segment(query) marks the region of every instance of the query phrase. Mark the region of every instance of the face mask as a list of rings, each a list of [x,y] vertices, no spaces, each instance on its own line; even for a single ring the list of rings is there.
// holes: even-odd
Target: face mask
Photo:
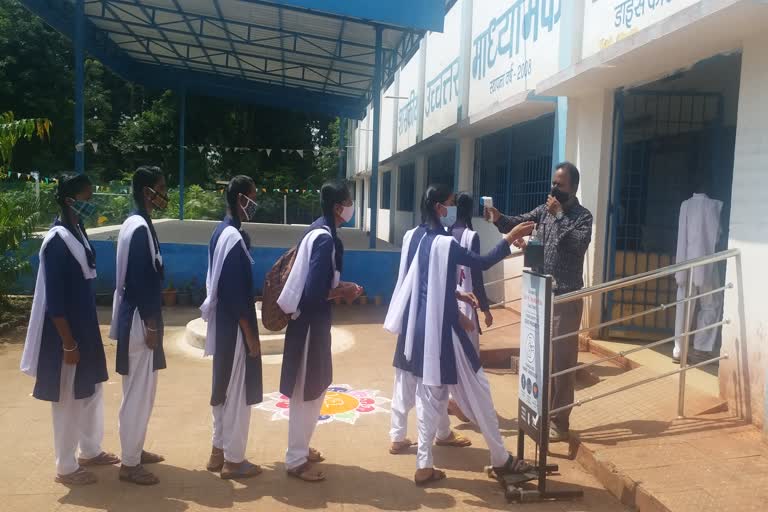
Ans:
[[[167,207],[169,200],[167,195],[163,195],[159,193],[150,187],[146,187],[154,194],[150,202],[157,208],[163,211]]]
[[[444,206],[447,211],[447,215],[439,219],[444,227],[449,228],[453,226],[456,222],[457,216],[457,206]]]
[[[96,207],[91,203],[86,201],[78,200],[74,200],[74,203],[70,207],[80,219],[85,219],[91,216],[95,211]]]
[[[246,199],[247,202],[245,206],[240,205],[241,208],[246,216],[246,220],[250,221],[255,217],[257,210],[257,205],[255,201],[244,195],[241,196]]]
[[[561,190],[557,187],[553,187],[551,191],[550,195],[556,199],[561,205],[566,203],[571,197],[568,193]]]
[[[345,223],[350,221],[354,214],[354,203],[349,206],[344,206],[340,216]]]

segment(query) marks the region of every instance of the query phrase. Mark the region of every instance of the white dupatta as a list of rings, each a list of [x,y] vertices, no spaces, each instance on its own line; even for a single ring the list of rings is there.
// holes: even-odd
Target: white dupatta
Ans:
[[[59,236],[65,243],[68,249],[80,265],[83,276],[86,280],[95,279],[97,275],[95,270],[89,266],[85,247],[64,226],[54,226],[47,233],[42,243],[39,253],[39,268],[37,276],[29,324],[20,366],[21,372],[36,378],[44,321],[44,316],[47,309],[45,251],[48,244],[55,236]],[[86,238],[83,243],[88,243]]]
[[[240,232],[234,226],[229,226],[221,232],[212,256],[209,254],[209,265],[206,278],[206,284],[207,296],[200,308],[203,320],[207,322],[207,330],[205,348],[203,356],[214,356],[216,348],[216,308],[218,301],[218,285],[224,263],[231,250],[240,244],[253,265],[254,261],[251,257]]]
[[[116,254],[116,288],[113,297],[113,309],[109,337],[114,340],[117,340],[118,334],[118,321],[120,308],[124,295],[124,287],[131,241],[136,230],[142,227],[146,227],[148,232],[149,246],[150,254],[153,261],[158,262],[162,265],[162,257],[156,249],[153,239],[151,231],[145,219],[140,215],[136,214],[128,217],[122,225],[118,235]]]
[[[327,225],[310,231],[300,242],[291,271],[277,302],[282,311],[287,314],[292,315],[292,319],[297,319],[300,315],[299,305],[307,280],[314,242],[321,236],[332,236],[331,232]],[[335,243],[331,257],[334,274],[332,288],[336,288],[340,281],[340,274],[336,271],[335,252]]]
[[[457,285],[457,290],[465,292],[474,292],[473,282],[472,269],[461,264],[458,268]],[[476,232],[466,228],[463,232],[459,243],[465,250],[472,251],[472,243],[477,234]],[[458,301],[459,311],[471,319],[474,317],[474,308],[469,304],[462,301]]]

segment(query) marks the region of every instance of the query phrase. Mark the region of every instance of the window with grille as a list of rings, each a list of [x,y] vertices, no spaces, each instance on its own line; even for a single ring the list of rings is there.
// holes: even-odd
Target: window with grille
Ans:
[[[455,162],[456,151],[454,147],[432,155],[428,158],[427,165],[427,185],[436,184],[441,184],[447,186],[450,190],[454,190]]]
[[[391,201],[391,171],[382,173],[382,200],[381,209],[390,209]]]
[[[398,175],[398,202],[397,209],[400,211],[405,211],[409,212],[414,211],[415,204],[415,164],[411,163],[400,167]]]

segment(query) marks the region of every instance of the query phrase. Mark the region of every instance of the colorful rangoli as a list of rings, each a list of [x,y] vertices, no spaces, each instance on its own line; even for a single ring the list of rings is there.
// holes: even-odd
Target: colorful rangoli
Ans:
[[[386,398],[378,396],[379,390],[362,390],[354,389],[348,385],[343,384],[330,386],[325,396],[324,402],[318,419],[320,424],[338,421],[354,425],[361,415],[385,412],[389,412],[389,409],[383,406],[391,401]],[[288,420],[290,399],[278,392],[265,394],[263,403],[253,406],[257,409],[272,412],[271,421]]]

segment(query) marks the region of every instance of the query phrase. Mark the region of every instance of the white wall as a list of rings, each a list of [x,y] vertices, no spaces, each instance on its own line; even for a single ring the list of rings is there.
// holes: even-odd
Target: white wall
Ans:
[[[423,102],[423,83],[426,41],[422,40],[420,49],[400,71],[399,80],[398,96],[406,99],[397,99],[397,151],[401,152],[414,145],[422,139],[420,130],[422,122]]]
[[[766,312],[766,292],[768,285],[765,263],[768,259],[768,225],[765,210],[765,192],[768,188],[768,128],[765,121],[768,117],[768,63],[765,52],[768,47],[768,36],[762,35],[744,42],[735,153],[729,245],[742,251],[744,282],[738,288],[743,291],[745,310],[745,322],[739,322],[738,291],[725,294],[724,315],[735,323],[723,329],[723,353],[728,353],[732,358],[721,362],[720,371],[721,394],[728,399],[731,410],[743,413],[750,412],[746,405],[750,405],[752,420],[766,430],[766,372],[768,368],[768,316]],[[728,263],[727,281],[739,285],[736,265],[732,261]],[[748,373],[744,381],[739,377]]]
[[[612,91],[600,91],[592,95],[568,100],[568,118],[566,140],[566,159],[572,161],[579,169],[581,178],[578,196],[581,202],[593,214],[593,236],[585,261],[585,287],[603,282],[605,263],[604,259],[608,218],[607,204],[610,193],[609,189],[613,130],[612,121],[614,100]],[[601,297],[589,298],[585,304],[585,321],[590,325],[599,324],[601,315]]]

